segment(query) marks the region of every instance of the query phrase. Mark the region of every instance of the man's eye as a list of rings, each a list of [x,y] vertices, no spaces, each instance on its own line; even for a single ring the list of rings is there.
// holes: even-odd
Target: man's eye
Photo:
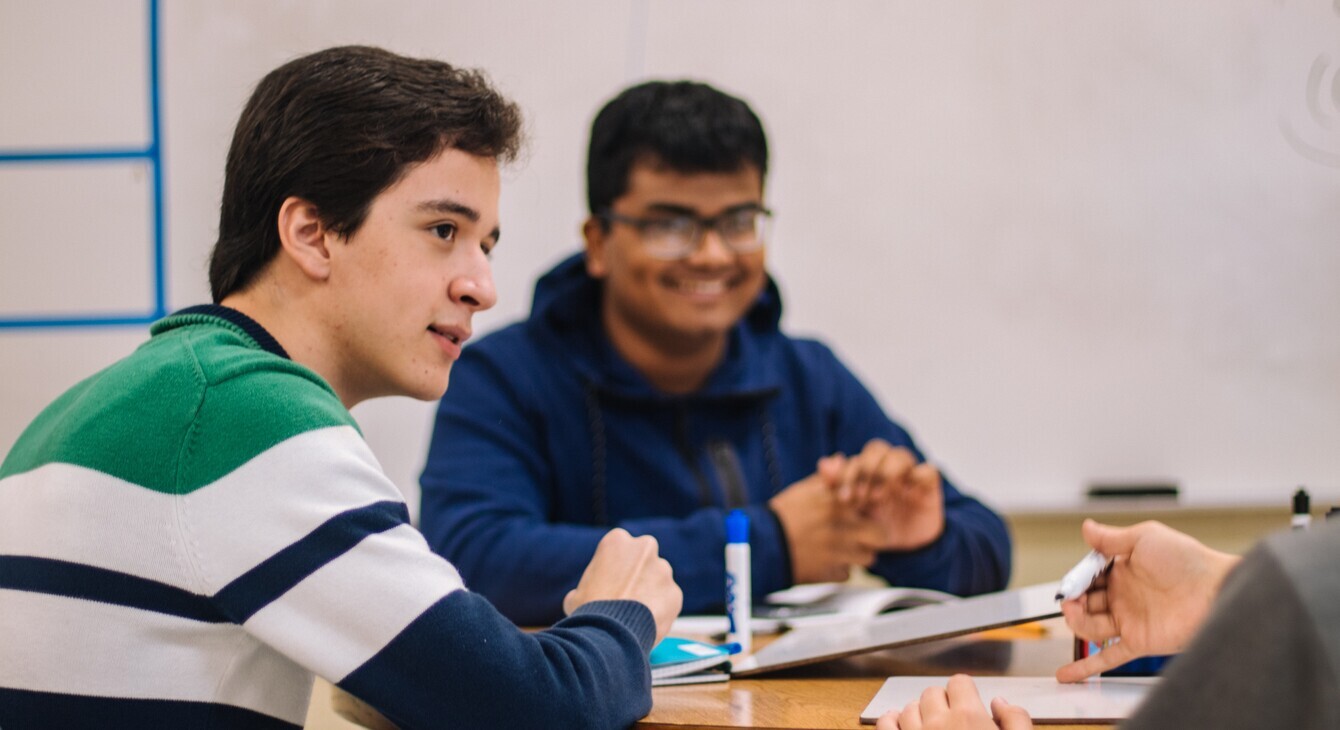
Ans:
[[[645,222],[643,231],[645,235],[654,236],[676,236],[685,234],[693,228],[695,222],[691,219],[680,217],[670,218],[650,219]]]
[[[497,244],[497,241],[483,241],[480,245],[481,249],[486,257],[490,259]]]
[[[446,241],[450,241],[454,240],[457,230],[457,226],[453,223],[444,223],[434,226],[432,230],[435,235]]]
[[[756,225],[757,213],[751,211],[732,215],[722,220],[720,224],[720,228],[723,233],[732,234],[746,233],[754,230]]]

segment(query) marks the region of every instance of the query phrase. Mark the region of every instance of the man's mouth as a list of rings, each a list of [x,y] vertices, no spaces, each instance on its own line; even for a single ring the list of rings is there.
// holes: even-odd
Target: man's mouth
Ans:
[[[699,296],[710,296],[723,294],[729,288],[729,282],[724,279],[679,279],[670,281],[671,287],[681,293]]]
[[[468,334],[463,334],[458,330],[454,328],[442,327],[435,325],[429,325],[427,329],[435,334],[445,338],[455,344],[460,345],[468,336]]]

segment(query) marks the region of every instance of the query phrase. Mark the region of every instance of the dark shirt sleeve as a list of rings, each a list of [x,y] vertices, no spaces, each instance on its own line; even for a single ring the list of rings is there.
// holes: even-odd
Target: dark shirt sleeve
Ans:
[[[1162,682],[1123,728],[1131,730],[1185,730],[1189,728],[1215,728],[1219,730],[1274,728],[1308,730],[1340,727],[1335,669],[1329,662],[1315,623],[1275,554],[1265,545],[1254,550],[1228,578],[1209,618],[1188,649],[1170,663]]]
[[[366,664],[338,683],[342,688],[378,709],[403,730],[422,728],[624,728],[646,715],[651,709],[650,672],[646,659],[655,635],[654,621],[646,605],[630,601],[594,601],[547,631],[527,634],[508,623],[482,596],[458,590],[444,597]]]

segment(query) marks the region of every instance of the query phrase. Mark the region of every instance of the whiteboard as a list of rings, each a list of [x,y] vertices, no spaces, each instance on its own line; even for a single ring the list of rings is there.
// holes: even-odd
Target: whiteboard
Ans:
[[[588,125],[598,106],[629,82],[649,77],[704,79],[750,100],[765,122],[774,154],[766,196],[778,215],[769,264],[786,297],[785,327],[827,341],[962,487],[1004,511],[1077,507],[1086,485],[1096,481],[1175,480],[1189,504],[1286,504],[1295,485],[1307,484],[1319,502],[1340,501],[1340,22],[1335,0],[1141,0],[1104,4],[1038,0],[917,3],[900,0],[582,0],[570,3],[203,0],[159,9],[167,299],[169,310],[207,300],[206,261],[214,238],[224,158],[236,115],[259,76],[293,56],[333,44],[366,43],[482,68],[525,109],[531,142],[525,161],[504,173],[502,243],[494,257],[500,304],[476,320],[480,334],[526,315],[533,279],[578,246],[584,207],[583,159]],[[135,143],[146,134],[145,11],[134,2],[59,1],[0,5],[0,152],[35,145]],[[127,164],[38,170],[0,164],[0,218],[14,222],[0,233],[0,317],[23,305],[64,313],[144,304],[148,287],[144,172]],[[78,378],[122,356],[145,338],[144,327],[0,329],[0,452],[41,408]],[[354,411],[386,470],[413,501],[432,421],[432,405],[391,398]]]

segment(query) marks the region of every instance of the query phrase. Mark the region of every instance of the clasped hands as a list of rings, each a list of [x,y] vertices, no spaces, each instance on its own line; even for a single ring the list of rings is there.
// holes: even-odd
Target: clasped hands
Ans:
[[[779,519],[786,534],[795,583],[845,581],[853,564],[869,568],[879,552],[915,550],[936,540],[944,530],[944,503],[940,473],[932,464],[920,462],[911,451],[876,438],[867,443],[860,453],[851,456],[836,454],[819,459],[814,474],[795,483],[770,500],[769,505]]]

